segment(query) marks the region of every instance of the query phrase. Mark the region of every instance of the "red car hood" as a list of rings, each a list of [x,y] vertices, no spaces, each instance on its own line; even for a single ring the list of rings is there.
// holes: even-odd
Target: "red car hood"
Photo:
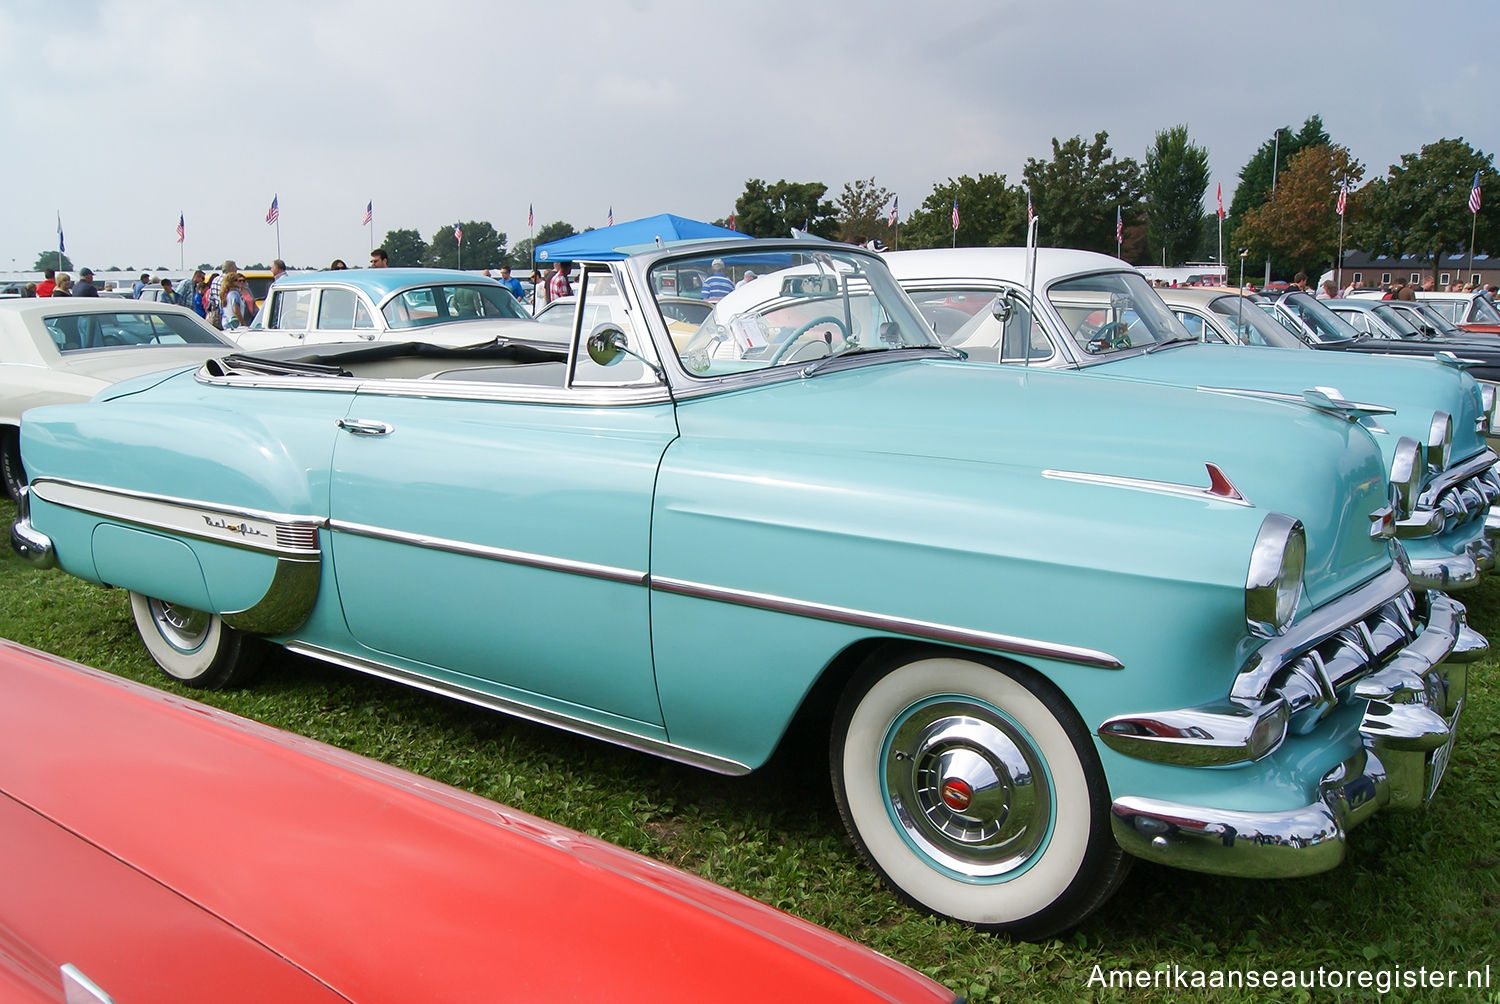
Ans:
[[[905,967],[830,932],[670,867],[512,809],[337,749],[0,640],[0,791],[244,933],[338,994],[355,1001],[430,1002],[481,999],[626,1001],[715,1000],[864,1000],[953,1001],[953,994]],[[222,972],[202,999],[259,1001],[278,998]],[[133,962],[129,958],[81,966],[106,991]],[[0,901],[0,926],[25,926]],[[46,877],[66,902],[68,875]]]

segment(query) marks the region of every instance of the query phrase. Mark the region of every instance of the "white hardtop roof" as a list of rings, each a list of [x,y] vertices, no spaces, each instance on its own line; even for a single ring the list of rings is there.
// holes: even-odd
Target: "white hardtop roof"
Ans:
[[[897,279],[903,281],[964,278],[1005,279],[1019,282],[1024,280],[1029,250],[1022,247],[980,247],[888,252],[882,256]],[[1103,271],[1136,270],[1121,259],[1090,251],[1044,247],[1036,249],[1036,285],[1040,287],[1070,276]]]

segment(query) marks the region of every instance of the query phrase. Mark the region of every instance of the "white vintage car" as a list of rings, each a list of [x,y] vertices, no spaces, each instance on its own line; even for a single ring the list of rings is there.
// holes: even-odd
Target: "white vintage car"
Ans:
[[[173,304],[101,298],[23,298],[0,301],[0,470],[6,490],[14,497],[27,480],[18,450],[18,430],[23,411],[38,405],[84,401],[111,384],[155,371],[181,369],[223,354],[230,344],[191,311]]]
[[[497,339],[556,342],[556,329],[533,320],[525,308],[496,280],[460,271],[425,268],[341,269],[284,276],[268,288],[259,311],[250,326],[226,331],[226,336],[248,351],[297,345],[360,341],[411,341],[455,347],[491,342]]]

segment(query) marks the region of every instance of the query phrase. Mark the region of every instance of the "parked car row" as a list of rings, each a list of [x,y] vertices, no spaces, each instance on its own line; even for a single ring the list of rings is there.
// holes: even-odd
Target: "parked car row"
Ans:
[[[28,410],[18,442],[30,483],[20,489],[12,545],[33,563],[130,591],[134,621],[154,661],[173,678],[200,688],[241,685],[254,675],[260,638],[308,656],[730,775],[762,766],[798,717],[826,730],[835,799],[855,845],[898,893],[934,913],[1026,938],[1073,926],[1108,898],[1135,857],[1217,874],[1291,878],[1336,866],[1353,827],[1379,811],[1423,806],[1442,781],[1466,695],[1466,665],[1487,649],[1449,594],[1492,561],[1484,530],[1499,485],[1484,441],[1494,410],[1463,361],[1379,360],[1198,343],[1137,273],[1112,258],[1013,253],[882,255],[822,241],[714,241],[584,265],[566,327],[489,314],[463,318],[459,285],[424,270],[423,283],[374,290],[346,271],[307,292],[274,286],[258,334],[304,332],[111,385],[89,401]],[[717,259],[748,280],[691,321],[657,295]],[[372,325],[349,340],[314,338],[327,296],[346,287]]]

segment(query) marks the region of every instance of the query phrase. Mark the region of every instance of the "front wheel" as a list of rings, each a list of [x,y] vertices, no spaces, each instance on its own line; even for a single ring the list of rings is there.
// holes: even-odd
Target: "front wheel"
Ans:
[[[137,629],[150,656],[168,676],[189,687],[217,690],[241,685],[249,680],[260,667],[255,641],[223,623],[219,616],[131,592],[130,597],[131,611]]]
[[[928,911],[974,925],[1029,939],[1044,938],[1082,921],[1116,888],[1128,860],[1110,834],[1108,789],[1088,732],[1062,694],[1046,680],[1022,667],[994,665],[946,655],[919,656],[876,664],[850,685],[840,704],[833,731],[831,765],[839,810],[859,850],[900,895]]]
[[[19,430],[12,427],[0,427],[0,477],[3,481],[6,492],[14,499],[20,499],[20,491],[29,482],[21,460],[19,445]]]

